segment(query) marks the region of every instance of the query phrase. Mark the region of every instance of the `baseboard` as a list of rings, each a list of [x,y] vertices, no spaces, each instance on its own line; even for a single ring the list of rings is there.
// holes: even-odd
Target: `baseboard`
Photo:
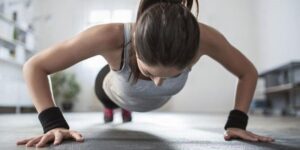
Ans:
[[[12,106],[0,106],[0,113],[16,113],[16,107]],[[20,113],[35,113],[37,112],[35,108],[32,106],[21,106],[20,109]]]

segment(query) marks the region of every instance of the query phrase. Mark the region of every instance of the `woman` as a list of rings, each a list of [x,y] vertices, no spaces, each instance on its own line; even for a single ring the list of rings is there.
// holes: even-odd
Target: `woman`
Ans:
[[[90,28],[82,32],[73,38],[47,49],[31,58],[24,66],[24,77],[26,81],[35,106],[39,114],[39,118],[43,127],[45,134],[40,136],[19,141],[17,144],[26,144],[26,146],[33,146],[42,147],[48,142],[54,141],[55,145],[61,143],[63,139],[72,138],[79,142],[84,140],[82,135],[76,131],[70,130],[68,125],[58,107],[56,107],[51,96],[47,75],[57,72],[92,56],[101,55],[107,60],[109,66],[104,67],[97,76],[95,89],[98,97],[105,107],[106,122],[112,121],[112,110],[120,106],[123,110],[123,118],[125,122],[131,120],[131,116],[130,111],[138,111],[142,112],[149,111],[158,108],[167,102],[171,96],[179,92],[185,84],[188,74],[195,63],[204,55],[206,55],[214,59],[239,78],[236,99],[234,108],[230,113],[225,128],[226,131],[224,135],[225,140],[240,138],[244,140],[270,142],[274,140],[269,137],[260,136],[246,130],[248,118],[247,113],[255,88],[257,79],[257,73],[256,69],[250,61],[228,42],[222,34],[210,27],[202,23],[198,23],[196,17],[190,12],[194,2],[193,0],[141,0],[137,16],[136,23],[130,24],[112,24],[98,25]],[[196,3],[198,9],[198,0]]]

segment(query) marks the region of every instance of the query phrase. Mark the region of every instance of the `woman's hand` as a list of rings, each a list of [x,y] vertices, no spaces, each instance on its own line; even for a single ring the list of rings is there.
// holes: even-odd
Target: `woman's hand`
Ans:
[[[259,142],[272,142],[275,140],[270,137],[262,136],[252,133],[252,132],[241,129],[235,128],[228,128],[227,131],[225,131],[224,135],[224,139],[227,141],[233,139],[241,139],[249,141],[257,142],[261,141]]]
[[[78,142],[83,142],[84,140],[82,135],[76,131],[74,131],[62,128],[55,128],[40,136],[35,137],[18,141],[17,144],[18,145],[26,145],[26,147],[33,147],[33,146],[37,147],[41,147],[45,146],[48,142],[52,142],[53,140],[53,144],[56,145],[60,144],[63,140],[64,139],[73,139]]]

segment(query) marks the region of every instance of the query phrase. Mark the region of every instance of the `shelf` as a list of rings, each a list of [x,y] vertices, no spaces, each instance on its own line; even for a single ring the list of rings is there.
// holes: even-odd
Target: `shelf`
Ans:
[[[23,67],[23,64],[20,63],[13,60],[6,59],[2,58],[0,58],[0,62],[8,63],[19,67]]]
[[[14,26],[22,31],[26,32],[30,32],[32,31],[28,31],[24,29],[17,24],[12,20],[11,20],[2,14],[0,12],[0,19]]]
[[[273,68],[268,70],[262,71],[264,72],[259,73],[259,77],[263,77],[267,75],[268,74],[279,72],[285,70],[287,70],[293,67],[300,66],[300,62],[290,62],[290,63],[282,65],[279,67]]]
[[[16,45],[17,44],[13,41],[0,36],[0,45],[2,45],[7,48],[10,49],[15,49]]]
[[[33,53],[34,51],[27,48],[26,49],[26,45],[25,44],[21,42],[16,40],[12,40],[5,38],[1,36],[0,37],[0,44],[1,46],[1,42],[4,46],[5,47],[7,47],[9,49],[16,49],[14,48],[18,45],[20,45],[27,51]]]
[[[289,84],[284,84],[276,86],[268,87],[266,88],[266,92],[267,94],[279,92],[287,91],[294,88],[294,85],[291,83],[287,83]]]
[[[7,18],[7,17],[0,13],[0,19],[1,19],[12,25],[15,25],[15,23],[11,20]]]

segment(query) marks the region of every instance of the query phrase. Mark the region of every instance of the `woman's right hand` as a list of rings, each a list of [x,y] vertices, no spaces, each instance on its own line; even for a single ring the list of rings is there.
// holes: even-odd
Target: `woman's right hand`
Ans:
[[[45,146],[48,142],[53,142],[54,145],[56,145],[60,144],[63,140],[64,139],[73,139],[78,142],[83,142],[84,140],[83,136],[78,132],[76,131],[70,130],[63,128],[55,128],[40,136],[35,137],[27,139],[24,139],[17,142],[17,145],[26,145],[26,147],[33,147],[33,146],[37,147],[41,147]]]

